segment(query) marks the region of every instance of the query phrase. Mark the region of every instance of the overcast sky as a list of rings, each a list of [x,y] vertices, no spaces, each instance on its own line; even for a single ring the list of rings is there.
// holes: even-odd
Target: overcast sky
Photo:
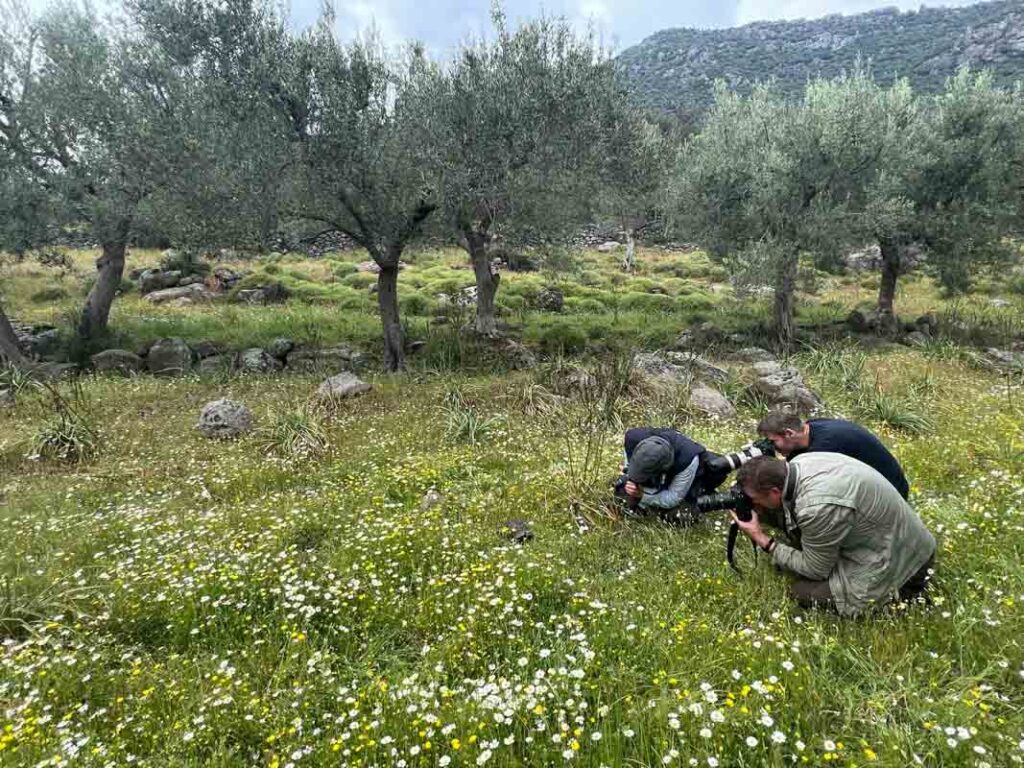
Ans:
[[[536,16],[542,13],[569,17],[581,29],[591,24],[606,45],[621,50],[660,30],[673,27],[729,27],[760,20],[811,18],[837,13],[852,14],[883,7],[896,6],[910,11],[924,5],[967,5],[970,0],[838,0],[503,0],[510,21]],[[349,38],[372,26],[386,43],[396,44],[408,39],[420,39],[434,54],[443,55],[467,37],[478,37],[486,33],[489,23],[489,0],[334,0],[340,34]],[[293,24],[300,29],[312,22],[320,12],[321,0],[275,0],[285,4]],[[27,0],[34,9],[44,7],[49,0]],[[113,5],[117,0],[92,0],[96,6]]]

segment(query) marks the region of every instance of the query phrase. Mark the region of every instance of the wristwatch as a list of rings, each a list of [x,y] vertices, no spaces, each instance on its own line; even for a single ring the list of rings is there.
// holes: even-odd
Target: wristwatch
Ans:
[[[761,547],[763,551],[770,554],[776,546],[776,542],[774,538],[770,537],[766,543]]]

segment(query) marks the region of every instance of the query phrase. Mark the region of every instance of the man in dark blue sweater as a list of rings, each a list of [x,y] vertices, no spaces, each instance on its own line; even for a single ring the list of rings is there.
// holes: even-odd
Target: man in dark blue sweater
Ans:
[[[804,422],[796,415],[789,412],[777,411],[766,415],[757,426],[759,434],[771,440],[779,454],[789,459],[806,452],[829,452],[843,454],[870,466],[888,480],[905,500],[909,495],[909,484],[898,461],[875,435],[858,425],[848,421],[836,419],[812,419]]]

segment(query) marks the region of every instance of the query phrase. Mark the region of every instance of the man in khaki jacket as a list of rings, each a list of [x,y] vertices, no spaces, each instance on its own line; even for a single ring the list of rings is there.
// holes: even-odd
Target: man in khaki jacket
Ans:
[[[763,550],[770,553],[775,565],[795,572],[799,576],[790,589],[801,606],[819,605],[833,607],[843,616],[852,616],[897,597],[908,599],[923,591],[930,577],[936,549],[936,539],[896,489],[877,471],[857,460],[841,454],[820,452],[800,455],[787,462],[767,457],[755,458],[740,468],[736,480],[758,510],[781,511],[782,528],[791,536],[800,538],[800,549],[776,541],[762,530],[756,512],[749,522],[736,521],[741,529]]]

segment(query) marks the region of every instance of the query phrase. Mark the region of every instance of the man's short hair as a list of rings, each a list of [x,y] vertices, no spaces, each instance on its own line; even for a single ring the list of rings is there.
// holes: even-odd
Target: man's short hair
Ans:
[[[755,491],[760,492],[771,490],[784,490],[787,476],[786,462],[777,458],[765,456],[759,456],[742,465],[737,473],[736,480],[742,489],[750,488]]]
[[[781,435],[787,430],[791,430],[795,432],[802,430],[804,425],[802,420],[797,414],[790,411],[782,410],[778,410],[770,412],[762,418],[758,425],[757,432],[762,435]]]

